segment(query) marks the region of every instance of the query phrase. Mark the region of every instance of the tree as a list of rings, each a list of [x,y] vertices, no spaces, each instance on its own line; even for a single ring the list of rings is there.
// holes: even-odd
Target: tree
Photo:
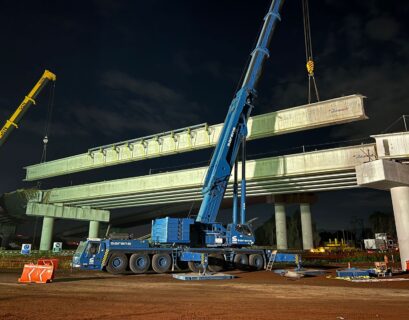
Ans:
[[[288,247],[292,249],[302,249],[302,238],[301,223],[301,219],[300,210],[298,209],[289,217],[287,217],[287,229]]]
[[[387,233],[392,236],[396,238],[396,228],[393,214],[391,213],[386,213],[378,211],[376,211],[369,216],[369,224],[371,228],[373,233]]]
[[[259,245],[270,245],[272,246],[276,244],[276,236],[275,219],[275,215],[273,214],[264,224],[255,230],[256,244]]]

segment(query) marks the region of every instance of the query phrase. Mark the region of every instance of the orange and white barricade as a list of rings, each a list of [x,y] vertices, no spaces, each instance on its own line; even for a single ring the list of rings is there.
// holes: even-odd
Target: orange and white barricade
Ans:
[[[18,282],[23,283],[47,283],[51,282],[54,278],[54,272],[58,266],[58,259],[39,259],[37,264],[29,263],[31,264],[25,264],[21,276],[18,280]]]

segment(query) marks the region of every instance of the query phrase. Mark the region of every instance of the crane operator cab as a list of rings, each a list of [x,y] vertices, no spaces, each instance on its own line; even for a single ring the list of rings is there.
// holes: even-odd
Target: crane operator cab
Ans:
[[[105,242],[100,239],[87,239],[87,241],[81,241],[73,257],[73,268],[79,268],[89,270],[95,270],[100,269],[102,259],[103,259],[105,251]]]

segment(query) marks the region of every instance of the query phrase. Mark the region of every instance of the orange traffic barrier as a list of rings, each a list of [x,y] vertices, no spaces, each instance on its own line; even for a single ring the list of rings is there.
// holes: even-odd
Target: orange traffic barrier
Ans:
[[[28,264],[25,264],[21,276],[18,280],[18,282],[23,283],[47,283],[51,282],[54,278],[54,272],[58,265],[58,259],[39,259],[36,265],[32,263]]]
[[[55,271],[58,267],[58,259],[46,259],[42,258],[37,261],[37,265],[53,265]]]

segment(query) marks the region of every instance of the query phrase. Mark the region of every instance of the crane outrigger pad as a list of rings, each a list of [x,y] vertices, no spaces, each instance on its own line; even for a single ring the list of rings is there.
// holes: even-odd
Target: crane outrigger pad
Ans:
[[[178,274],[173,274],[173,278],[181,280],[189,281],[194,280],[229,280],[235,278],[235,277],[236,276],[227,274],[221,273],[213,273],[215,274],[208,273],[204,274],[196,273],[180,273]]]

